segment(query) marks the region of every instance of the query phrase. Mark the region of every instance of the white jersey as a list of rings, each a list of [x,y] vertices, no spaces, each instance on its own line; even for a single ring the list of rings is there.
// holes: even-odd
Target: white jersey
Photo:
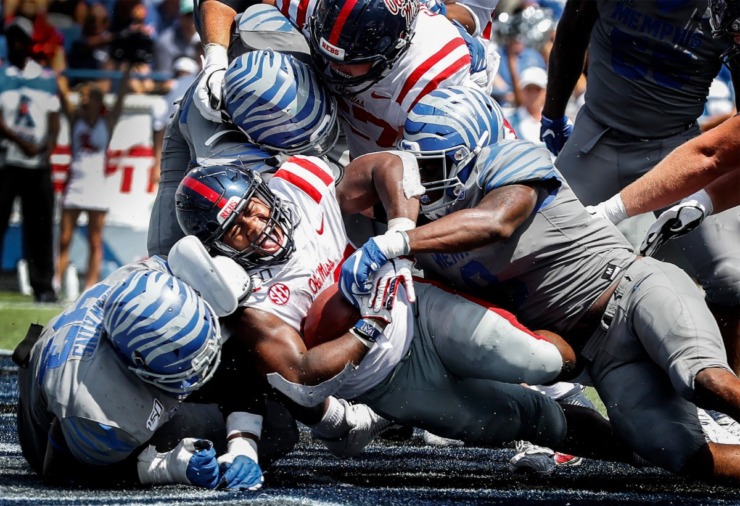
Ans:
[[[353,250],[346,233],[340,209],[336,197],[335,182],[331,168],[321,158],[294,156],[287,160],[267,183],[270,188],[286,205],[292,206],[300,218],[293,231],[296,250],[286,263],[250,272],[259,278],[253,292],[243,306],[260,309],[278,317],[300,333],[309,308],[318,295],[338,281],[341,264]],[[387,327],[383,338],[365,357],[352,377],[346,380],[337,394],[347,398],[353,398],[376,385],[386,377],[407,351],[413,334],[412,314],[403,294],[393,309],[393,323]]]
[[[414,34],[409,48],[391,68],[387,70],[382,79],[365,91],[351,97],[337,96],[340,118],[352,157],[384,150],[394,149],[410,109],[425,95],[438,88],[456,85],[474,85],[470,75],[470,55],[464,40],[455,26],[443,16],[433,14],[423,7],[415,19],[413,26]],[[312,15],[315,0],[278,0],[276,6],[287,16],[307,35],[307,20]]]
[[[72,126],[71,139],[72,157],[69,178],[65,191],[63,206],[76,208],[98,210],[108,210],[110,199],[107,189],[106,179],[107,149],[110,139],[110,135],[106,121],[104,117],[100,117],[94,125],[90,125],[82,119],[77,119]]]
[[[29,61],[22,70],[14,66],[0,67],[0,106],[6,126],[22,137],[38,145],[46,140],[49,130],[49,113],[57,113],[60,109],[60,101],[58,95],[55,74],[51,69],[42,67],[34,61]],[[41,155],[27,156],[18,145],[7,140],[3,142],[7,148],[6,161],[9,164],[29,168],[48,167],[48,159]]]

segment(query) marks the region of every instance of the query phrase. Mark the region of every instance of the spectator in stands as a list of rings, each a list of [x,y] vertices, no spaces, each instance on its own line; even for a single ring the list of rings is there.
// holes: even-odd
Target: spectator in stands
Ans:
[[[99,281],[103,254],[103,229],[110,199],[106,183],[106,171],[107,153],[111,135],[122,113],[124,99],[128,89],[130,67],[126,67],[114,105],[110,112],[106,111],[103,91],[93,83],[84,83],[77,88],[79,102],[76,110],[70,103],[68,80],[63,76],[58,76],[62,110],[69,123],[71,154],[72,159],[62,201],[57,272],[57,279],[61,281],[69,264],[69,250],[80,214],[85,211],[88,221],[88,241],[89,253],[86,273],[85,290]]]
[[[147,8],[143,3],[120,0],[115,4],[114,26],[121,27],[118,17],[121,4],[127,5],[134,3],[126,17],[129,22],[121,28],[112,30],[114,34],[114,39],[111,46],[111,57],[115,61],[117,70],[121,70],[125,66],[131,66],[131,72],[134,77],[129,83],[132,92],[140,94],[149,93],[155,91],[155,84],[151,76],[153,59],[154,29],[152,25],[147,22]]]
[[[57,73],[66,69],[67,65],[64,47],[64,39],[62,35],[54,26],[49,23],[45,5],[39,0],[20,0],[15,11],[6,13],[6,15],[24,17],[32,21],[33,31],[32,37],[33,43],[33,57],[39,64],[53,68]]]
[[[502,13],[497,20],[497,36],[499,40],[498,48],[501,58],[501,63],[498,74],[494,82],[493,95],[501,104],[512,104],[516,102],[515,94],[520,73],[526,68],[536,66],[546,70],[546,61],[540,52],[533,47],[537,42],[535,35],[544,37],[544,32],[532,29],[529,25],[528,18],[524,16],[525,8],[523,3],[510,14]],[[535,9],[533,6],[528,9]]]
[[[0,166],[0,257],[3,237],[8,226],[13,204],[16,197],[20,195],[23,220],[23,254],[28,263],[30,283],[34,293],[35,300],[39,302],[55,302],[57,298],[53,288],[52,279],[54,274],[53,247],[53,189],[51,177],[50,154],[56,143],[59,130],[59,112],[60,104],[54,72],[33,59],[33,25],[27,18],[18,17],[5,28],[9,49],[8,55],[9,65],[0,69],[0,137],[4,145],[3,162]]]
[[[113,70],[115,66],[110,57],[110,46],[113,39],[113,34],[110,30],[110,24],[108,12],[102,4],[93,4],[90,8],[82,28],[82,34],[80,38],[72,43],[69,56],[70,68],[75,69],[106,71]],[[108,91],[111,85],[110,79],[94,79],[103,91]],[[74,78],[69,81],[72,87],[88,79]]]
[[[180,16],[175,25],[161,33],[154,45],[154,61],[153,68],[154,72],[171,73],[173,70],[173,64],[178,57],[185,56],[194,59],[199,59],[201,47],[200,38],[195,27],[192,1],[184,0],[180,5]]]
[[[547,73],[544,69],[537,67],[528,67],[522,71],[518,85],[519,106],[511,113],[506,116],[519,138],[538,144],[545,145],[539,140],[541,116],[545,98],[547,82]]]
[[[182,3],[187,3],[192,5],[192,0],[161,0],[156,6],[155,11],[157,15],[156,23],[156,33],[160,34],[177,23],[180,15],[180,11]]]

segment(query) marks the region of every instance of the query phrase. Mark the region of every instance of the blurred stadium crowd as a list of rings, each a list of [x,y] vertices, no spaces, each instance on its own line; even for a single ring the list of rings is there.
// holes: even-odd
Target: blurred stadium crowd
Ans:
[[[107,95],[105,104],[112,105],[119,87],[123,69],[130,67],[131,76],[125,101],[123,122],[113,132],[107,155],[107,174],[114,177],[107,224],[122,228],[106,236],[94,256],[103,257],[92,274],[96,278],[129,261],[145,255],[143,245],[148,211],[156,193],[162,139],[174,102],[193,81],[200,70],[203,48],[196,26],[192,0],[10,0],[2,4],[4,25],[0,34],[0,61],[8,63],[8,44],[4,28],[18,18],[30,20],[33,57],[38,63],[67,78],[73,102],[82,83],[92,83]],[[547,62],[565,0],[502,0],[497,5],[492,18],[483,31],[499,58],[497,73],[489,87],[490,93],[502,106],[508,120],[519,138],[540,144],[540,127],[547,86]],[[20,205],[16,205],[0,258],[6,286],[31,294],[26,263],[23,259],[19,229],[21,221]],[[711,89],[700,124],[707,129],[721,122],[736,110],[729,71],[723,66]],[[61,134],[49,160],[57,201],[67,181],[71,154],[68,128],[62,118]],[[69,271],[54,274],[55,292],[72,300],[77,294],[77,274],[86,274],[85,247],[80,240],[72,249]],[[583,75],[574,89],[566,114],[573,119],[583,102],[587,80]],[[43,294],[36,300],[56,300],[56,295]],[[55,223],[60,222],[58,204],[55,209]],[[134,242],[142,243],[142,249],[131,248]],[[87,218],[83,212],[80,224],[87,225]],[[55,256],[59,256],[59,247],[55,238]],[[133,237],[131,230],[139,230]]]

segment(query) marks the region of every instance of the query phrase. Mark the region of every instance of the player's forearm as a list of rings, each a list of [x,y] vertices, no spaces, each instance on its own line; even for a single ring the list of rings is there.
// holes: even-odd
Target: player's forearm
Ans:
[[[548,80],[545,105],[542,112],[545,116],[552,119],[560,118],[564,115],[568,101],[584,69],[591,30],[597,17],[595,3],[590,0],[582,1],[575,1],[571,0],[566,5],[563,16],[559,23],[555,38],[550,54],[548,68]]]
[[[736,206],[740,205],[740,168],[731,173],[719,178],[705,188],[712,201],[713,209],[713,214],[716,214]]]
[[[489,214],[473,209],[459,211],[427,224],[421,226],[407,232],[409,238],[410,254],[415,254],[439,252],[452,253],[469,251],[486,245],[501,239],[502,237],[495,229],[495,223],[490,222]]]
[[[312,348],[302,355],[292,372],[283,371],[294,376],[292,381],[288,376],[284,376],[293,382],[309,386],[316,386],[336,376],[350,363],[358,365],[368,352],[368,348],[349,332],[336,339]]]
[[[631,216],[663,208],[705,187],[726,174],[736,171],[740,164],[740,116],[735,116],[716,128],[678,147],[646,174],[625,188],[620,193],[627,215]],[[737,185],[733,189],[737,193]]]
[[[212,43],[228,48],[233,30],[234,18],[237,13],[236,7],[243,3],[242,10],[249,5],[245,2],[223,2],[219,0],[205,0],[200,4],[201,14],[201,39],[204,46]]]
[[[419,203],[417,196],[424,192],[419,180],[418,165],[413,155],[396,151],[370,154],[356,158],[346,169],[341,181],[337,187],[337,197],[342,213],[347,215],[361,212],[381,202],[389,219],[406,218],[415,222],[418,217]]]

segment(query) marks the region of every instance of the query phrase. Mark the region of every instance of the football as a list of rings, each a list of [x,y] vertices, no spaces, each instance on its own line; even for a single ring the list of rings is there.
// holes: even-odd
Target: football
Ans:
[[[311,348],[325,342],[335,339],[344,334],[360,319],[360,313],[356,308],[346,301],[340,292],[337,282],[322,292],[313,303],[309,309],[304,323],[303,332],[304,339],[307,349]]]

